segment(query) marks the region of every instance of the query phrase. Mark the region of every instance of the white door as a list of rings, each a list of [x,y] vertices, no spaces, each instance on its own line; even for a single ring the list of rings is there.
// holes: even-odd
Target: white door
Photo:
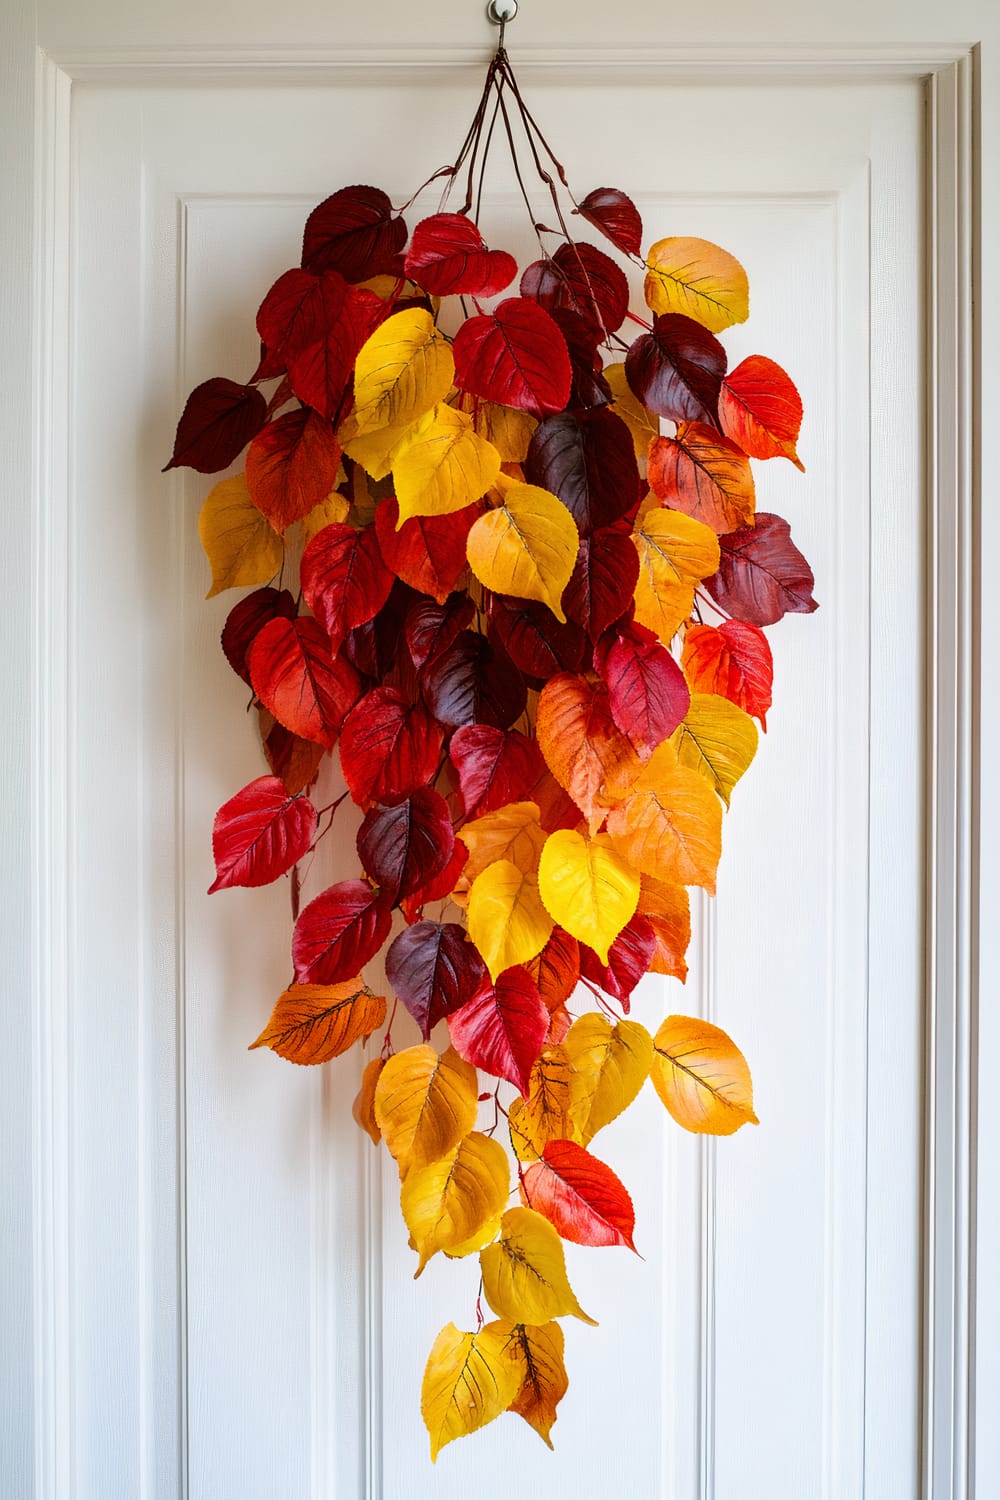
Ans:
[[[752,1062],[760,1127],[712,1145],[680,1134],[651,1092],[606,1134],[603,1154],[633,1191],[641,1260],[615,1249],[570,1253],[571,1279],[599,1327],[566,1329],[570,1384],[549,1451],[513,1416],[429,1460],[418,1404],[422,1364],[441,1325],[471,1326],[478,1279],[472,1263],[433,1264],[415,1285],[392,1165],[350,1121],[360,1056],[305,1073],[249,1046],[286,978],[289,911],[284,888],[208,895],[214,809],[261,769],[242,688],[216,646],[230,599],[211,600],[195,522],[208,483],[189,473],[160,476],[183,393],[213,373],[245,378],[256,362],[253,311],[276,274],[296,262],[304,214],[336,186],[374,181],[399,201],[456,149],[478,90],[473,73],[436,66],[380,81],[375,73],[316,85],[77,85],[73,95],[66,621],[69,927],[60,961],[66,999],[55,1020],[55,1348],[66,1361],[53,1390],[52,1493],[255,1500],[509,1494],[512,1480],[562,1498],[617,1492],[682,1500],[739,1493],[756,1500],[912,1500],[920,1469],[924,713],[925,703],[923,85],[908,78],[837,84],[661,83],[650,72],[526,70],[522,86],[578,191],[615,183],[637,198],[648,235],[698,234],[731,248],[750,273],[752,319],[726,339],[733,358],[765,351],[794,373],[805,399],[804,476],[773,463],[758,472],[761,501],[788,518],[816,573],[817,615],[788,617],[773,633],[777,690],[766,737],[727,819],[718,900],[699,912],[688,983],[647,979],[633,1012],[653,1027],[671,1011],[708,1016],[736,1036]],[[488,238],[529,258],[529,234],[499,152],[483,215]],[[326,878],[355,873],[347,837]]]

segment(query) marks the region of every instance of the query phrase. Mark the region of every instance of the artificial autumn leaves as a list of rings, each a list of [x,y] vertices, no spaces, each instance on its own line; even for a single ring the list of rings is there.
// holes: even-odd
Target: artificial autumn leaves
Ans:
[[[218,887],[265,884],[292,870],[330,826],[309,795],[323,757],[336,746],[347,790],[361,811],[357,875],[320,891],[296,914],[292,980],[256,1043],[298,1064],[326,1062],[384,1024],[387,1002],[362,976],[375,959],[425,1040],[368,1062],[354,1116],[399,1164],[402,1210],[420,1271],[434,1255],[477,1256],[493,1321],[473,1333],[443,1329],[428,1361],[421,1403],[433,1450],[511,1409],[547,1440],[566,1384],[559,1317],[586,1317],[567,1279],[561,1242],[634,1247],[634,1206],[618,1174],[590,1150],[595,1135],[630,1105],[648,1078],[673,1118],[687,1130],[724,1135],[755,1119],[748,1065],[726,1034],[702,1021],[672,1016],[653,1033],[628,1015],[635,986],[648,971],[685,978],[690,887],[714,891],[724,808],[753,757],[772,697],[772,658],[763,627],[814,607],[811,572],[781,518],[758,511],[751,459],[796,458],[801,402],[787,374],[760,355],[730,369],[719,333],[748,315],[746,276],[733,257],[699,239],[661,239],[643,262],[650,324],[628,345],[619,332],[630,312],[627,275],[601,248],[567,239],[518,276],[513,257],[489,246],[466,214],[438,213],[408,230],[379,189],[349,187],[321,204],[307,222],[301,266],[280,276],[257,313],[262,360],[247,386],[217,379],[197,388],[183,413],[173,463],[215,473],[248,448],[244,473],[214,487],[199,522],[215,592],[251,587],[227,619],[222,648],[256,699],[269,770],[221,808],[214,831]],[[576,210],[623,254],[637,258],[642,221],[624,193],[599,188]],[[480,1129],[480,1073],[506,1087],[510,1156],[496,1138],[501,1105]],[[444,297],[473,300],[453,335]],[[590,992],[609,1013],[576,1014],[577,996]],[[449,1046],[431,1044],[443,1023]]]

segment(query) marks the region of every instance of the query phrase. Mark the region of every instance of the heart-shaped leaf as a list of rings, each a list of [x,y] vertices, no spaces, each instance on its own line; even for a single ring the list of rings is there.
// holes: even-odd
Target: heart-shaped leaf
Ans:
[[[485,1324],[474,1333],[462,1333],[452,1322],[440,1331],[428,1359],[421,1388],[421,1413],[429,1434],[431,1458],[434,1462],[443,1446],[483,1427],[505,1411],[517,1397],[523,1382],[523,1369],[511,1322],[497,1321]]]
[[[517,272],[516,260],[505,251],[489,251],[476,224],[464,214],[439,213],[420,222],[415,228],[405,262],[406,274],[432,295],[466,294],[483,297],[496,296],[511,283]]]
[[[592,190],[582,201],[574,212],[581,214],[621,250],[627,254],[637,256],[641,254],[642,234],[642,222],[640,214],[631,198],[619,189],[603,187]]]
[[[657,635],[661,642],[668,645],[679,627],[691,614],[696,584],[711,575],[718,565],[720,543],[715,533],[703,523],[676,511],[654,507],[644,513],[637,524],[633,539],[639,560],[639,574],[634,596],[636,620]]]
[[[204,501],[199,516],[199,538],[212,570],[212,585],[206,597],[210,598],[230,588],[252,586],[265,583],[279,571],[284,554],[283,542],[251,500],[244,476],[240,474],[216,484]]]
[[[758,734],[752,719],[740,708],[726,698],[713,694],[692,694],[689,711],[671,740],[680,765],[689,766],[705,777],[728,807],[732,789],[748,768],[756,753]]]
[[[468,909],[469,933],[494,980],[508,969],[528,962],[540,952],[551,934],[553,922],[541,899],[535,874],[524,871],[509,860],[499,859],[477,876],[469,892]]]
[[[476,433],[471,417],[448,406],[437,405],[412,427],[394,450],[392,461],[400,526],[414,516],[442,516],[464,510],[482,497],[495,483],[500,471],[500,456],[496,449]]]
[[[386,974],[389,983],[427,1039],[436,1024],[469,1000],[487,980],[486,970],[479,952],[459,924],[422,921],[407,928],[392,941],[386,956]]]
[[[686,766],[678,766],[673,746],[669,741],[660,746],[643,769],[628,798],[610,813],[607,827],[613,843],[634,870],[667,884],[698,885],[714,894],[717,867],[721,852],[722,807],[717,796],[705,778]]]
[[[514,1323],[537,1326],[557,1317],[571,1315],[593,1325],[594,1321],[583,1311],[569,1283],[562,1244],[558,1233],[546,1219],[532,1209],[515,1207],[504,1213],[499,1240],[480,1253],[484,1293],[491,1308],[501,1316],[510,1318]]]
[[[394,215],[390,199],[381,189],[356,184],[339,190],[319,204],[308,217],[304,231],[302,267],[315,272],[335,269],[349,282],[356,283],[383,273],[397,273],[401,268],[400,252],[406,242],[407,232],[403,218]]]
[[[571,1118],[581,1144],[587,1145],[596,1134],[632,1104],[649,1074],[653,1058],[653,1041],[647,1030],[636,1022],[621,1020],[613,1025],[602,1013],[588,1012],[574,1021],[565,1039],[564,1050],[571,1068],[570,1105]]]
[[[627,428],[611,410],[603,408],[584,414],[563,413],[544,420],[533,435],[525,468],[530,482],[557,496],[569,511],[582,537],[613,523],[634,510],[639,500],[640,481],[632,440]]]
[[[542,1001],[536,984],[524,967],[511,967],[485,986],[449,1017],[449,1030],[454,1047],[469,1063],[494,1076],[511,1082],[526,1096],[529,1090],[531,1070],[538,1059],[549,1027],[549,1013]]]
[[[642,765],[628,738],[619,730],[612,717],[607,688],[575,674],[558,674],[545,684],[538,703],[536,726],[538,744],[555,779],[565,788],[588,820],[599,824],[606,809],[616,804],[628,791]]]
[[[209,892],[232,886],[262,886],[270,883],[291,869],[308,850],[317,828],[317,812],[307,797],[289,797],[282,781],[274,776],[264,776],[252,781],[219,809],[213,826],[213,849],[217,874]]]
[[[437,328],[432,314],[424,307],[412,307],[391,315],[373,332],[359,351],[355,365],[352,428],[357,435],[388,427],[404,427],[420,418],[446,396],[453,382],[454,364],[449,344]]]
[[[317,621],[306,617],[291,620],[281,617],[271,620],[256,634],[247,656],[253,691],[273,716],[293,734],[332,749],[345,717],[358,700],[362,684],[356,671],[342,656],[332,657],[327,636]]]
[[[373,527],[356,528],[345,523],[335,523],[319,531],[303,552],[300,569],[302,591],[306,601],[327,632],[333,650],[338,651],[350,629],[372,620],[387,600],[395,579],[385,565]]]
[[[539,889],[546,908],[554,921],[581,942],[594,949],[603,964],[607,964],[610,946],[635,913],[639,895],[639,875],[614,848],[609,837],[602,834],[590,839],[577,832],[564,830],[550,835],[542,852],[539,869]]]
[[[507,658],[494,650],[486,638],[470,630],[463,630],[448,649],[431,662],[421,673],[421,687],[426,701],[437,720],[448,728],[476,724],[489,724],[502,729],[508,728],[523,712],[526,701],[526,688],[522,676]]]
[[[251,442],[246,461],[246,483],[253,502],[277,532],[283,532],[294,522],[302,519],[326,497],[335,485],[341,457],[340,448],[328,423],[307,408],[301,408],[276,419],[263,428]]]
[[[767,638],[758,626],[739,620],[729,620],[716,627],[702,625],[690,627],[685,634],[681,665],[693,692],[720,694],[760,721],[766,730],[766,715],[772,701],[773,661]]]
[[[631,1198],[614,1172],[582,1147],[571,1141],[551,1141],[545,1148],[542,1160],[528,1167],[521,1178],[521,1195],[525,1204],[545,1216],[564,1240],[588,1246],[623,1245],[634,1250],[635,1215]]]
[[[648,457],[648,476],[650,487],[665,504],[703,522],[721,535],[753,521],[755,507],[755,488],[750,465],[743,451],[727,438],[699,423],[693,422],[679,426],[676,438],[656,437],[650,445]]]
[[[394,805],[375,807],[368,812],[357,835],[358,852],[366,872],[393,901],[411,895],[434,880],[448,865],[454,849],[454,834],[448,806],[443,797],[432,788],[422,787]]]
[[[465,1247],[479,1235],[495,1236],[509,1194],[510,1172],[508,1157],[501,1144],[478,1132],[471,1132],[441,1160],[408,1172],[403,1182],[400,1197],[402,1214],[420,1261],[414,1278],[419,1277],[429,1260],[440,1250],[453,1255],[467,1254]]]
[[[477,1113],[477,1073],[451,1048],[440,1056],[431,1045],[425,1043],[396,1053],[388,1059],[376,1085],[375,1116],[388,1150],[399,1165],[401,1176],[445,1157],[474,1126]]]
[[[178,425],[172,456],[164,471],[177,467],[190,467],[202,473],[215,473],[229,466],[265,423],[268,405],[263,395],[252,385],[244,386],[217,376],[196,387],[188,398]]]
[[[724,347],[704,327],[684,315],[669,313],[656,318],[651,332],[640,335],[631,346],[625,360],[626,379],[637,399],[651,412],[678,422],[700,422],[712,426],[717,424],[718,399],[727,362]]]
[[[644,297],[655,314],[681,314],[695,320],[713,333],[734,324],[745,321],[749,314],[749,288],[745,270],[735,257],[711,242],[691,237],[669,237],[653,244],[648,253]]]
[[[529,676],[545,680],[558,671],[578,671],[583,664],[586,648],[586,636],[580,626],[571,621],[558,622],[548,606],[529,600],[492,594],[489,603],[490,634],[497,639],[516,667]]]
[[[443,747],[444,739],[441,729],[422,707],[410,704],[398,690],[388,687],[375,688],[363,696],[344,722],[340,749],[342,770],[353,800],[362,807],[374,802],[390,802],[428,784],[433,780]]]
[[[480,504],[473,504],[460,511],[442,516],[416,516],[399,525],[399,512],[394,496],[379,502],[375,515],[375,529],[385,563],[403,582],[443,604],[459,583],[467,567],[466,542],[469,530],[482,511]]]
[[[298,983],[333,985],[360,971],[380,949],[390,929],[392,919],[390,903],[382,894],[362,880],[338,882],[320,894],[302,910],[293,931],[292,956]]]
[[[575,568],[563,596],[563,605],[568,618],[579,624],[592,642],[596,642],[606,630],[630,611],[639,577],[640,561],[632,536],[632,525],[627,519],[601,528],[581,540]]]
[[[320,1064],[344,1053],[360,1039],[369,1037],[386,1019],[386,1002],[384,997],[374,995],[358,978],[337,985],[293,984],[279,998],[266,1027],[248,1050],[266,1046],[284,1059],[300,1065]]]
[[[789,523],[774,514],[758,513],[755,525],[745,527],[720,538],[721,555],[718,572],[706,581],[706,589],[728,614],[758,626],[774,624],[787,613],[810,613],[819,607],[812,595],[814,576],[808,562],[792,541]]]
[[[617,632],[607,644],[602,642],[595,654],[595,665],[608,689],[610,711],[616,725],[628,738],[640,757],[646,758],[677,729],[690,708],[690,693],[683,674],[672,656],[648,630],[633,625]]]
[[[527,268],[521,278],[520,289],[522,296],[532,298],[549,312],[570,312],[581,318],[593,331],[599,342],[619,329],[628,311],[629,291],[627,279],[619,266],[600,250],[588,243],[564,242],[551,257],[535,262]]]
[[[449,747],[449,756],[458,774],[461,793],[466,816],[475,816],[527,798],[545,771],[545,761],[536,741],[516,731],[505,731],[486,724],[473,724],[460,727],[452,736]]]
[[[471,528],[466,545],[470,568],[486,587],[496,593],[537,600],[548,605],[558,620],[565,619],[559,600],[575,566],[579,542],[578,528],[568,509],[555,495],[533,485],[514,485],[505,492],[502,506],[487,511]]]
[[[719,415],[723,431],[749,456],[760,459],[781,456],[788,458],[800,471],[804,469],[796,450],[803,412],[801,397],[795,385],[781,366],[764,356],[755,355],[747,358],[725,378],[720,396]]]
[[[537,417],[562,410],[569,397],[571,381],[570,360],[563,335],[549,314],[530,298],[507,298],[491,313],[469,318],[462,325],[453,343],[457,383],[461,390],[494,402],[522,409]]]

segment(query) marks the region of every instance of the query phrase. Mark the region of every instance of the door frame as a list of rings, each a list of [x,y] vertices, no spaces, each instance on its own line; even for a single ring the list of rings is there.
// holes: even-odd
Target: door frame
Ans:
[[[927,691],[925,721],[927,869],[923,1079],[922,1500],[971,1500],[973,1489],[977,1062],[978,738],[981,711],[978,633],[980,512],[977,341],[973,296],[978,270],[977,55],[971,47],[889,49],[523,49],[517,60],[524,77],[680,82],[922,80],[926,93],[927,384],[926,389]],[[36,1495],[54,1500],[69,1494],[63,1426],[69,1399],[67,1384],[71,1268],[68,1257],[68,1042],[67,985],[69,914],[66,814],[72,769],[66,753],[70,692],[67,650],[69,485],[67,440],[72,338],[71,284],[73,271],[71,132],[73,93],[77,85],[327,84],[480,72],[485,54],[479,48],[124,49],[37,56],[35,349],[32,619],[33,932],[33,1193],[35,1224]],[[368,1496],[377,1500],[380,1433],[375,1371],[369,1370]],[[369,1327],[379,1304],[378,1266],[366,1270]]]

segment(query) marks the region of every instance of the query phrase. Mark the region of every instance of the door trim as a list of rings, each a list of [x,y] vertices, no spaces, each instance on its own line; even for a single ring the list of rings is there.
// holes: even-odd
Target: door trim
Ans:
[[[974,1413],[972,1366],[975,1321],[976,1095],[979,657],[977,632],[979,504],[978,382],[973,301],[978,194],[974,145],[978,108],[975,49],[968,46],[888,49],[582,49],[518,51],[519,68],[537,76],[734,82],[923,79],[927,93],[928,380],[927,385],[927,753],[923,1281],[922,1500],[972,1500]],[[37,63],[35,348],[32,620],[34,624],[33,676],[34,1014],[33,1036],[35,1265],[36,1477],[39,1500],[61,1500],[72,1493],[71,1460],[69,1185],[67,977],[71,897],[68,881],[66,815],[72,770],[66,750],[71,685],[67,657],[69,503],[67,429],[72,332],[71,113],[74,86],[331,83],[482,69],[482,48],[339,49],[292,48],[78,50],[53,57],[39,50]],[[368,1367],[367,1498],[379,1500],[380,1403],[375,1370]],[[366,1327],[376,1331],[381,1272],[374,1249],[366,1273]],[[180,1455],[180,1493],[188,1493]]]

